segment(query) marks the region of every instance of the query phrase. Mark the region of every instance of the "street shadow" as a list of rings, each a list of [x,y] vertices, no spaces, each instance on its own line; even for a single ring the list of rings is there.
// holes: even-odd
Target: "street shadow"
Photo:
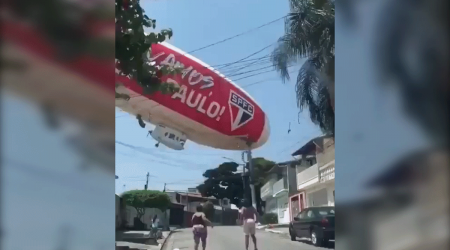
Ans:
[[[331,249],[335,249],[335,242],[333,241],[329,241],[327,245],[322,247],[322,248]],[[310,241],[306,239],[299,239],[301,240],[296,240],[299,242],[310,245],[312,246],[312,245],[311,241]]]

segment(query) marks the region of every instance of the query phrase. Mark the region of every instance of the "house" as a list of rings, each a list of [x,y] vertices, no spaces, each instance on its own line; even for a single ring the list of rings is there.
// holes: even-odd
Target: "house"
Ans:
[[[265,203],[265,213],[274,213],[278,215],[278,223],[283,224],[287,224],[292,220],[291,211],[291,207],[289,204],[289,197],[297,193],[296,174],[296,169],[301,167],[298,160],[283,162],[275,165],[272,169],[267,172],[267,181],[261,188],[261,198]]]
[[[182,213],[184,217],[182,225],[184,226],[188,226],[190,222],[190,219],[196,211],[197,206],[205,203],[209,201],[214,204],[215,211],[214,216],[212,222],[218,224],[231,225],[235,225],[238,214],[237,208],[233,208],[229,200],[230,199],[217,199],[214,197],[204,197],[195,189],[189,189],[186,191],[173,191],[167,190],[166,192],[169,196],[173,204],[179,204],[184,206]]]
[[[191,212],[196,212],[197,206],[206,202],[209,201],[213,203],[216,210],[221,210],[224,208],[230,208],[231,205],[228,199],[219,200],[213,197],[204,197],[196,190],[191,189],[187,191],[169,191],[171,190],[166,191],[170,198],[172,202],[178,203],[184,205],[184,211]]]
[[[290,203],[293,208],[292,210],[299,211],[306,207],[328,205],[333,207],[335,202],[334,173],[335,158],[334,139],[332,136],[320,136],[309,141],[299,149],[292,154],[292,156],[297,157],[300,162],[299,167],[296,168],[297,176],[297,192],[299,193],[290,197]]]

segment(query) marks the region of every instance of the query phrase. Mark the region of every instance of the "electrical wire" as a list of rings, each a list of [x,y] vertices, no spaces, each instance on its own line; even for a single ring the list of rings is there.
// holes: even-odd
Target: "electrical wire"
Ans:
[[[281,79],[278,76],[277,78],[273,78],[259,81],[251,83],[244,85],[240,86],[243,88],[249,87],[255,85],[263,83],[272,81]],[[288,73],[290,74],[294,73],[298,70],[294,70],[290,72]]]
[[[222,67],[219,68],[224,68],[228,66],[232,65],[236,63],[238,63],[255,55],[261,52],[274,45],[276,43],[271,43],[273,44],[268,45],[261,49],[249,55],[234,62],[228,64]]]
[[[267,23],[261,25],[257,27],[250,29],[246,31],[230,37],[224,39],[214,43],[201,47],[197,49],[192,50],[186,53],[190,54],[207,48],[220,44],[233,39],[241,36],[255,31],[259,29],[269,25],[277,22],[285,18],[288,15],[284,15],[284,16],[271,21]]]
[[[276,71],[275,68],[274,70],[270,70],[254,74],[243,77],[236,79],[230,79],[234,82],[238,81],[239,80],[245,79],[250,77],[257,76],[263,74],[272,72]],[[296,65],[292,65],[290,66],[286,67],[289,68],[294,66]]]

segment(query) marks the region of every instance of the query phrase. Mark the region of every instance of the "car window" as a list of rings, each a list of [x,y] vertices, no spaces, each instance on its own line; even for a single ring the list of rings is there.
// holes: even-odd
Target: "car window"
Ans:
[[[314,218],[315,216],[313,211],[311,209],[309,212],[308,210],[307,217],[308,218]]]
[[[306,216],[306,211],[304,211],[300,212],[297,216],[297,218],[302,219],[304,219]]]
[[[317,212],[320,216],[324,216],[335,215],[335,212],[333,208],[322,208],[324,209],[319,209]]]

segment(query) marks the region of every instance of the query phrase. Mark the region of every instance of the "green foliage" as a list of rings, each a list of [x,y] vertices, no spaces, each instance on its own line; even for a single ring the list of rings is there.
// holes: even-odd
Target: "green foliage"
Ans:
[[[145,213],[145,208],[157,208],[161,210],[161,211],[165,211],[169,206],[171,202],[169,196],[165,193],[160,191],[154,190],[131,190],[126,192],[121,195],[126,204],[135,208],[138,214],[137,218],[141,218]]]
[[[241,207],[241,201],[244,195],[244,190],[242,177],[241,173],[237,173],[239,165],[234,162],[224,162],[217,167],[217,168],[206,170],[203,175],[206,179],[203,183],[196,187],[202,195],[207,197],[212,196],[216,197],[218,199],[228,198],[232,204]],[[255,173],[255,187],[256,197],[259,198],[259,193],[260,183],[264,183],[266,176],[266,172],[272,168],[275,164],[275,162],[267,160],[263,158],[254,158],[252,161],[254,165]]]
[[[159,43],[171,38],[173,34],[172,29],[166,29],[162,30],[158,33],[151,32],[147,34],[144,29],[156,29],[156,20],[149,18],[140,5],[140,0],[115,0],[116,28],[116,45],[115,49],[116,69],[123,75],[135,79],[143,88],[145,94],[150,94],[159,91],[163,93],[171,93],[178,91],[178,87],[173,84],[161,81],[161,76],[166,75],[175,74],[179,73],[181,69],[177,68],[171,68],[167,66],[160,66],[152,65],[148,56],[148,52],[151,52],[151,44]],[[116,95],[116,98],[121,98],[121,96]]]
[[[290,67],[300,62],[304,62],[298,73],[296,84],[297,105],[301,112],[304,108],[308,109],[311,121],[319,126],[325,134],[334,134],[334,71],[335,49],[335,10],[334,1],[328,0],[289,0],[290,6],[290,12],[286,18],[285,27],[285,34],[279,38],[277,46],[273,52],[271,57],[274,67],[280,74],[283,81],[290,79]],[[303,59],[307,59],[305,63]]]
[[[214,204],[211,201],[207,201],[207,202],[203,204],[203,212],[204,212],[206,217],[211,221],[213,221],[215,212]]]
[[[275,213],[265,213],[265,214],[261,216],[261,224],[265,225],[270,224],[278,224],[278,215]]]

